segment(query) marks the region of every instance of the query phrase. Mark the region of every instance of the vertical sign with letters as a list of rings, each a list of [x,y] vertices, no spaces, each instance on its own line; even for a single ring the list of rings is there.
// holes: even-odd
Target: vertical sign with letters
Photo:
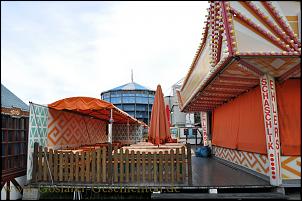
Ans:
[[[207,132],[207,113],[205,112],[201,112],[201,125],[202,129],[203,141],[203,145],[206,146],[208,145]]]
[[[262,100],[264,120],[265,131],[266,135],[266,140],[267,154],[269,163],[270,183],[275,186],[281,186],[282,180],[280,168],[281,164],[280,157],[280,150],[279,129],[278,118],[277,105],[275,85],[275,81],[274,78],[266,74],[260,78],[260,84]]]

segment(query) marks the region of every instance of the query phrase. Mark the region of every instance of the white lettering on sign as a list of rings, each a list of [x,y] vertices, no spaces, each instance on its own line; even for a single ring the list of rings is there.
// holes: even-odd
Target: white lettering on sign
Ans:
[[[269,96],[268,83],[266,78],[262,78],[261,83],[262,95],[264,111],[264,118],[266,130],[267,140],[267,147],[269,155],[269,159],[273,165],[270,166],[271,170],[272,170],[272,168],[275,169],[275,165],[274,148],[273,140],[272,133],[273,135],[272,128],[272,124],[271,119],[272,121],[271,112],[271,107],[269,99]],[[271,171],[272,177],[274,180],[276,178],[274,173],[276,172],[272,171]]]

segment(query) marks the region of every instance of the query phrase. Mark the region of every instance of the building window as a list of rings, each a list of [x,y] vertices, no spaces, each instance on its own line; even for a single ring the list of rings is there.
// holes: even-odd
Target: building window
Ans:
[[[136,103],[141,104],[148,104],[148,98],[144,97],[136,97]]]
[[[123,103],[135,103],[135,97],[123,97]]]
[[[135,109],[134,105],[124,105],[124,110],[127,111],[134,111]]]
[[[149,104],[153,104],[154,100],[154,97],[149,97]]]
[[[111,103],[114,104],[120,104],[121,102],[121,97],[111,97]]]
[[[147,105],[136,105],[136,110],[139,111],[146,111],[147,109]]]
[[[109,93],[105,93],[102,95],[103,99],[107,99],[110,98],[110,94]]]

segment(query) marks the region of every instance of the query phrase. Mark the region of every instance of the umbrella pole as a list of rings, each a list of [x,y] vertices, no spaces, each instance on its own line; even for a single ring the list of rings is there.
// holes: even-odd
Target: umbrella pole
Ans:
[[[112,112],[113,112],[111,108],[110,115],[110,117],[108,129],[108,141],[111,145],[112,143],[112,125],[113,121]]]
[[[128,118],[127,125],[127,137],[129,143],[129,120]]]
[[[112,177],[113,179],[112,170],[112,132],[113,116],[113,111],[111,108],[110,115],[108,130],[108,162],[109,160],[108,167],[108,180],[111,185],[112,183]]]

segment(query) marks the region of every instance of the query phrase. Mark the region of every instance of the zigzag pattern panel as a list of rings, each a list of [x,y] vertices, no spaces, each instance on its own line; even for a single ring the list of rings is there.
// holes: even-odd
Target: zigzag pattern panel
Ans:
[[[301,59],[296,57],[297,58],[291,57],[293,58],[276,58],[270,57],[272,58],[243,58],[244,62],[264,72],[267,71],[273,76],[275,77],[279,77],[284,74],[291,69],[298,65],[301,61]],[[298,70],[297,68],[297,71],[300,72],[300,65]]]
[[[48,134],[48,147],[52,147],[54,149],[58,149],[64,147],[76,147],[85,144],[92,144],[105,142],[107,141],[106,128],[106,123],[102,121],[95,119],[68,112],[55,110],[53,109],[49,109]]]
[[[32,169],[33,163],[32,156],[34,148],[34,142],[38,142],[40,146],[45,147],[47,143],[47,135],[48,129],[47,125],[48,119],[48,109],[47,107],[31,104],[30,107],[29,128],[28,146],[27,167],[27,180],[30,180],[32,177]]]
[[[134,125],[130,124],[129,127],[128,126],[127,124],[113,124],[113,140],[116,141],[127,141],[136,142],[140,141],[143,137],[143,127],[139,125]],[[128,136],[128,127],[129,128],[129,138]]]
[[[286,180],[293,179],[301,179],[301,157],[299,156],[281,156],[281,167],[282,179]]]
[[[229,161],[236,164],[247,168],[257,172],[264,175],[269,176],[269,166],[267,158],[267,157],[268,156],[255,153],[242,151],[234,150],[215,146],[214,148],[213,146],[214,152],[216,157]]]

